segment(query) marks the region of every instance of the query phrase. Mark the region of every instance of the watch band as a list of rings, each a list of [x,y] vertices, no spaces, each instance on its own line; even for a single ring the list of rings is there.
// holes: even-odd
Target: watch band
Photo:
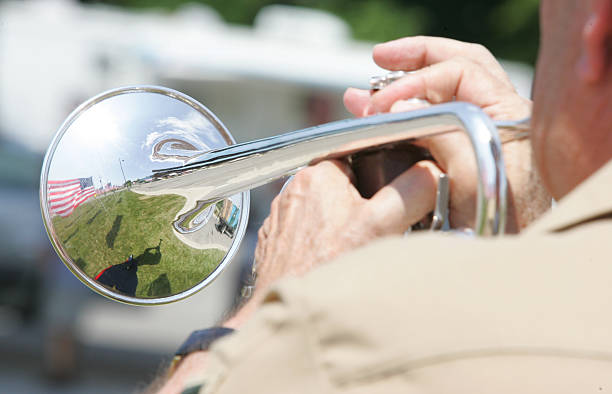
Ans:
[[[210,328],[193,331],[185,341],[181,345],[176,352],[168,370],[168,376],[172,375],[184,357],[191,353],[198,351],[204,351],[208,350],[212,343],[218,339],[234,332],[236,330],[226,327],[212,327]]]

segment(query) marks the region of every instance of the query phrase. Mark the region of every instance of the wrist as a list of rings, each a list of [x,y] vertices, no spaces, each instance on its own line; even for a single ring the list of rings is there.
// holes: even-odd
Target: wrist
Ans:
[[[253,315],[263,301],[267,292],[267,286],[265,288],[258,283],[258,287],[253,292],[249,298],[245,301],[233,312],[231,316],[226,319],[221,326],[231,328],[236,330],[243,326]]]
[[[190,359],[201,359],[213,342],[225,336],[232,334],[235,330],[228,327],[211,327],[206,329],[194,331],[190,335],[181,345],[176,352],[174,357],[168,369],[167,376],[173,380],[176,371],[181,370],[185,371],[187,368],[183,367],[185,360]],[[197,356],[191,357],[194,355],[199,355]],[[179,365],[182,367],[179,369]]]
[[[247,321],[248,321],[253,312],[254,307],[252,305],[252,300],[250,300],[237,310],[222,324],[222,326],[236,330],[240,328]]]

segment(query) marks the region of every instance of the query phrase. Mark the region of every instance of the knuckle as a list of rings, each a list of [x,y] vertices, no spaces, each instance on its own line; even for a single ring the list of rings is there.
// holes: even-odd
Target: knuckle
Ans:
[[[296,204],[296,196],[299,194],[294,187],[283,192],[285,198],[280,199],[278,203],[278,207],[279,217],[283,217],[286,211]]]
[[[451,64],[457,73],[461,75],[472,75],[470,76],[488,74],[485,68],[480,64],[476,62],[472,59],[462,56],[458,56],[451,59],[452,63]]]
[[[281,195],[280,194],[275,197],[274,198],[271,203],[271,213],[277,210],[279,206],[280,202],[278,201],[281,199]],[[264,222],[264,226],[266,223],[267,220],[268,222],[268,219],[267,218]]]
[[[416,47],[420,49],[425,49],[427,45],[428,42],[432,40],[432,37],[431,37],[424,35],[415,35],[417,36],[408,37],[405,39]]]
[[[460,55],[459,55],[450,59],[451,64],[461,67],[465,68],[469,67],[470,68],[475,66],[475,64],[470,58]]]
[[[474,53],[475,53],[481,56],[485,56],[487,57],[492,56],[491,52],[483,45],[479,43],[472,43],[470,44],[469,44]]]
[[[305,185],[309,184],[312,180],[314,176],[313,171],[314,173],[314,167],[308,167],[303,169],[296,173],[293,182],[292,180],[292,184],[294,184],[297,186]],[[291,183],[290,186],[292,186]]]
[[[256,261],[261,263],[263,260],[264,254],[263,245],[262,247],[260,243],[258,243],[255,250],[254,256]]]
[[[264,226],[260,227],[257,233],[258,239],[259,240],[261,241],[262,240],[265,238],[266,238],[266,233],[264,229]],[[261,248],[260,247],[260,244],[258,242],[257,249]]]
[[[325,177],[329,172],[332,165],[329,161],[323,161],[313,166],[308,167],[303,169],[296,174],[293,182],[291,183],[295,183],[295,191],[302,192],[306,190],[312,189],[315,184],[321,179]]]
[[[408,37],[406,38],[407,42],[410,42],[417,53],[421,54],[425,52],[427,47],[427,42],[431,38],[423,35],[416,35],[418,36]]]
[[[322,163],[326,164],[321,168],[326,171],[320,176],[324,176],[328,179],[335,179],[340,185],[344,182],[348,182],[351,175],[351,171],[349,166],[344,162],[340,160],[329,160]]]
[[[268,216],[264,222],[262,226],[257,231],[257,237],[260,239],[262,239],[266,237],[267,235],[268,227],[270,223],[270,219]]]
[[[368,237],[373,238],[378,237],[384,234],[386,229],[386,225],[389,221],[378,213],[380,207],[375,206],[373,204],[364,210],[368,214],[364,228],[367,233]]]
[[[334,164],[333,161],[329,160],[324,160],[317,164],[313,167],[311,168],[315,171],[327,171],[334,168]]]

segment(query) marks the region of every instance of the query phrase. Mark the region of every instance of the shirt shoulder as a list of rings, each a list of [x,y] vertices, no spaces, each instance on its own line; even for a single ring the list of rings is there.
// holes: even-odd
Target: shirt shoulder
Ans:
[[[487,366],[483,358],[498,360],[487,367],[511,365],[511,359],[522,360],[520,365],[531,365],[536,360],[549,360],[534,369],[567,364],[570,360],[612,360],[612,318],[605,313],[612,298],[612,268],[608,256],[601,253],[602,243],[593,236],[603,229],[595,225],[590,231],[539,237],[512,237],[502,240],[470,240],[431,235],[386,239],[349,254],[301,279],[284,281],[274,288],[271,300],[240,334],[221,343],[213,351],[225,367],[216,392],[227,393],[259,387],[269,392],[337,392],[351,388],[379,387],[394,393],[387,384],[406,388],[405,376],[434,371],[440,377],[459,365]],[[572,369],[585,367],[572,364]]]
[[[472,372],[487,368],[493,384],[521,385],[521,381],[503,382],[504,371],[524,366],[523,381],[543,383],[538,387],[560,392],[559,388],[583,392],[586,387],[573,385],[563,370],[578,371],[585,378],[612,369],[612,317],[603,311],[609,310],[612,295],[609,239],[612,232],[612,221],[605,216],[612,211],[611,199],[603,198],[612,186],[612,166],[608,165],[562,201],[537,228],[521,236],[509,236],[502,239],[469,239],[439,234],[428,234],[382,240],[345,255],[302,278],[284,281],[274,288],[270,300],[242,332],[213,347],[213,364],[223,366],[215,379],[214,392],[227,393],[249,389],[270,392],[368,392],[367,388],[377,387],[386,392],[401,392],[409,386],[415,392],[445,382],[474,388],[481,376]],[[410,381],[411,376],[429,376],[426,381]],[[557,378],[546,380],[544,369]],[[560,387],[545,386],[553,379]],[[589,379],[578,379],[576,385]]]

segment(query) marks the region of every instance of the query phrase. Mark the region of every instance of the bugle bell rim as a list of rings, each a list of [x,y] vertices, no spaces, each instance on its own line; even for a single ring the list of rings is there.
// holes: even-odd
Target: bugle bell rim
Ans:
[[[221,261],[209,275],[196,285],[179,293],[168,296],[148,299],[133,297],[108,289],[81,271],[67,253],[53,227],[49,210],[49,205],[47,185],[50,167],[53,156],[63,136],[77,119],[91,107],[110,98],[127,94],[140,93],[152,93],[170,97],[188,105],[209,120],[220,133],[228,144],[236,144],[235,139],[216,115],[205,106],[191,97],[173,89],[152,85],[133,85],[108,90],[101,93],[84,102],[71,112],[59,128],[46,152],[43,162],[41,173],[39,195],[40,205],[43,221],[47,235],[54,249],[69,270],[83,283],[91,289],[107,298],[121,303],[138,306],[148,306],[169,304],[186,298],[198,292],[213,282],[225,269],[231,262],[236,253],[245,234],[249,218],[250,200],[250,190],[242,190],[242,207],[236,233],[232,244],[227,253]]]

